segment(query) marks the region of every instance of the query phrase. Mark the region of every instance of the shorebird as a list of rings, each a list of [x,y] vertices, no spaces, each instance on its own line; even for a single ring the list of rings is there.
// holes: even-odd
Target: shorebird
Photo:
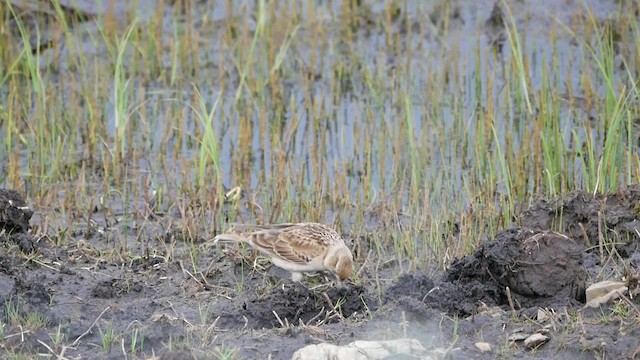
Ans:
[[[250,225],[236,224],[228,231],[215,237],[214,244],[221,242],[234,242],[247,244],[271,258],[273,264],[291,272],[292,281],[299,282],[302,278],[302,272],[328,271],[335,275],[338,280],[342,281],[350,277],[352,270],[353,257],[351,252],[337,232],[324,224],[316,223],[285,223],[283,224],[259,225]]]

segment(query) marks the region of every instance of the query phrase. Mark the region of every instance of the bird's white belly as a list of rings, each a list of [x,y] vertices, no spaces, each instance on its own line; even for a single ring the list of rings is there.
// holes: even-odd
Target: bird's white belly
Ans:
[[[279,258],[273,257],[272,260],[273,264],[286,270],[291,271],[300,272],[323,271],[327,270],[323,264],[321,258],[317,258],[308,263],[304,264],[299,264],[293,263],[283,260]]]

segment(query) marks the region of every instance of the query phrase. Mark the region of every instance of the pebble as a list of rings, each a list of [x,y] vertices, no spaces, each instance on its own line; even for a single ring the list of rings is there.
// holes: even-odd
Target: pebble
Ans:
[[[476,348],[477,348],[483,353],[492,351],[492,348],[490,344],[486,342],[476,342],[475,344]]]
[[[545,343],[549,340],[548,336],[541,334],[537,333],[528,337],[524,340],[524,344],[527,349],[532,349],[537,347]]]

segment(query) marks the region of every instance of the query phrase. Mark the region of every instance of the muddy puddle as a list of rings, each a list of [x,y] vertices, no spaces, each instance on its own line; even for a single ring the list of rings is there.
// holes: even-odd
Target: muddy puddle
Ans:
[[[348,281],[337,285],[320,275],[295,284],[264,262],[253,267],[247,251],[231,247],[215,250],[205,242],[198,243],[197,262],[207,268],[198,274],[185,264],[189,248],[178,244],[174,258],[150,257],[127,262],[118,261],[116,254],[102,254],[94,245],[105,239],[79,237],[77,246],[57,247],[49,239],[31,237],[29,220],[33,214],[17,192],[0,190],[0,222],[4,231],[0,261],[0,288],[5,350],[23,353],[63,353],[70,358],[121,358],[135,349],[136,356],[153,354],[166,358],[211,358],[233,352],[239,358],[288,358],[305,345],[327,342],[341,346],[357,340],[417,339],[426,351],[422,358],[484,358],[476,342],[492,344],[492,353],[511,358],[593,358],[594,351],[615,358],[630,358],[637,350],[638,314],[631,311],[602,322],[602,310],[584,308],[586,286],[602,279],[621,279],[625,274],[614,271],[637,266],[639,237],[633,226],[638,220],[636,207],[640,187],[601,197],[579,192],[555,201],[538,201],[522,213],[521,226],[503,231],[467,256],[452,262],[444,272],[411,272],[386,281],[365,275],[355,283]],[[542,333],[548,339],[533,352],[513,336]],[[606,245],[608,254],[602,257],[596,244],[603,228],[618,236]],[[579,227],[580,232],[559,231],[558,222]],[[165,237],[159,236],[149,246],[160,246]],[[31,248],[21,245],[29,238]]]

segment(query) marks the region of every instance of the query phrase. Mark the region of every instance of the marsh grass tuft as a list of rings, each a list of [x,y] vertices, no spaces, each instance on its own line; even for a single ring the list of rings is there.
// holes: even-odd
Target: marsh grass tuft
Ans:
[[[112,345],[113,345],[116,340],[116,335],[114,330],[112,326],[108,325],[103,331],[103,329],[99,327],[98,329],[100,337],[101,342],[100,345],[102,349],[105,353],[109,353],[111,350]]]

